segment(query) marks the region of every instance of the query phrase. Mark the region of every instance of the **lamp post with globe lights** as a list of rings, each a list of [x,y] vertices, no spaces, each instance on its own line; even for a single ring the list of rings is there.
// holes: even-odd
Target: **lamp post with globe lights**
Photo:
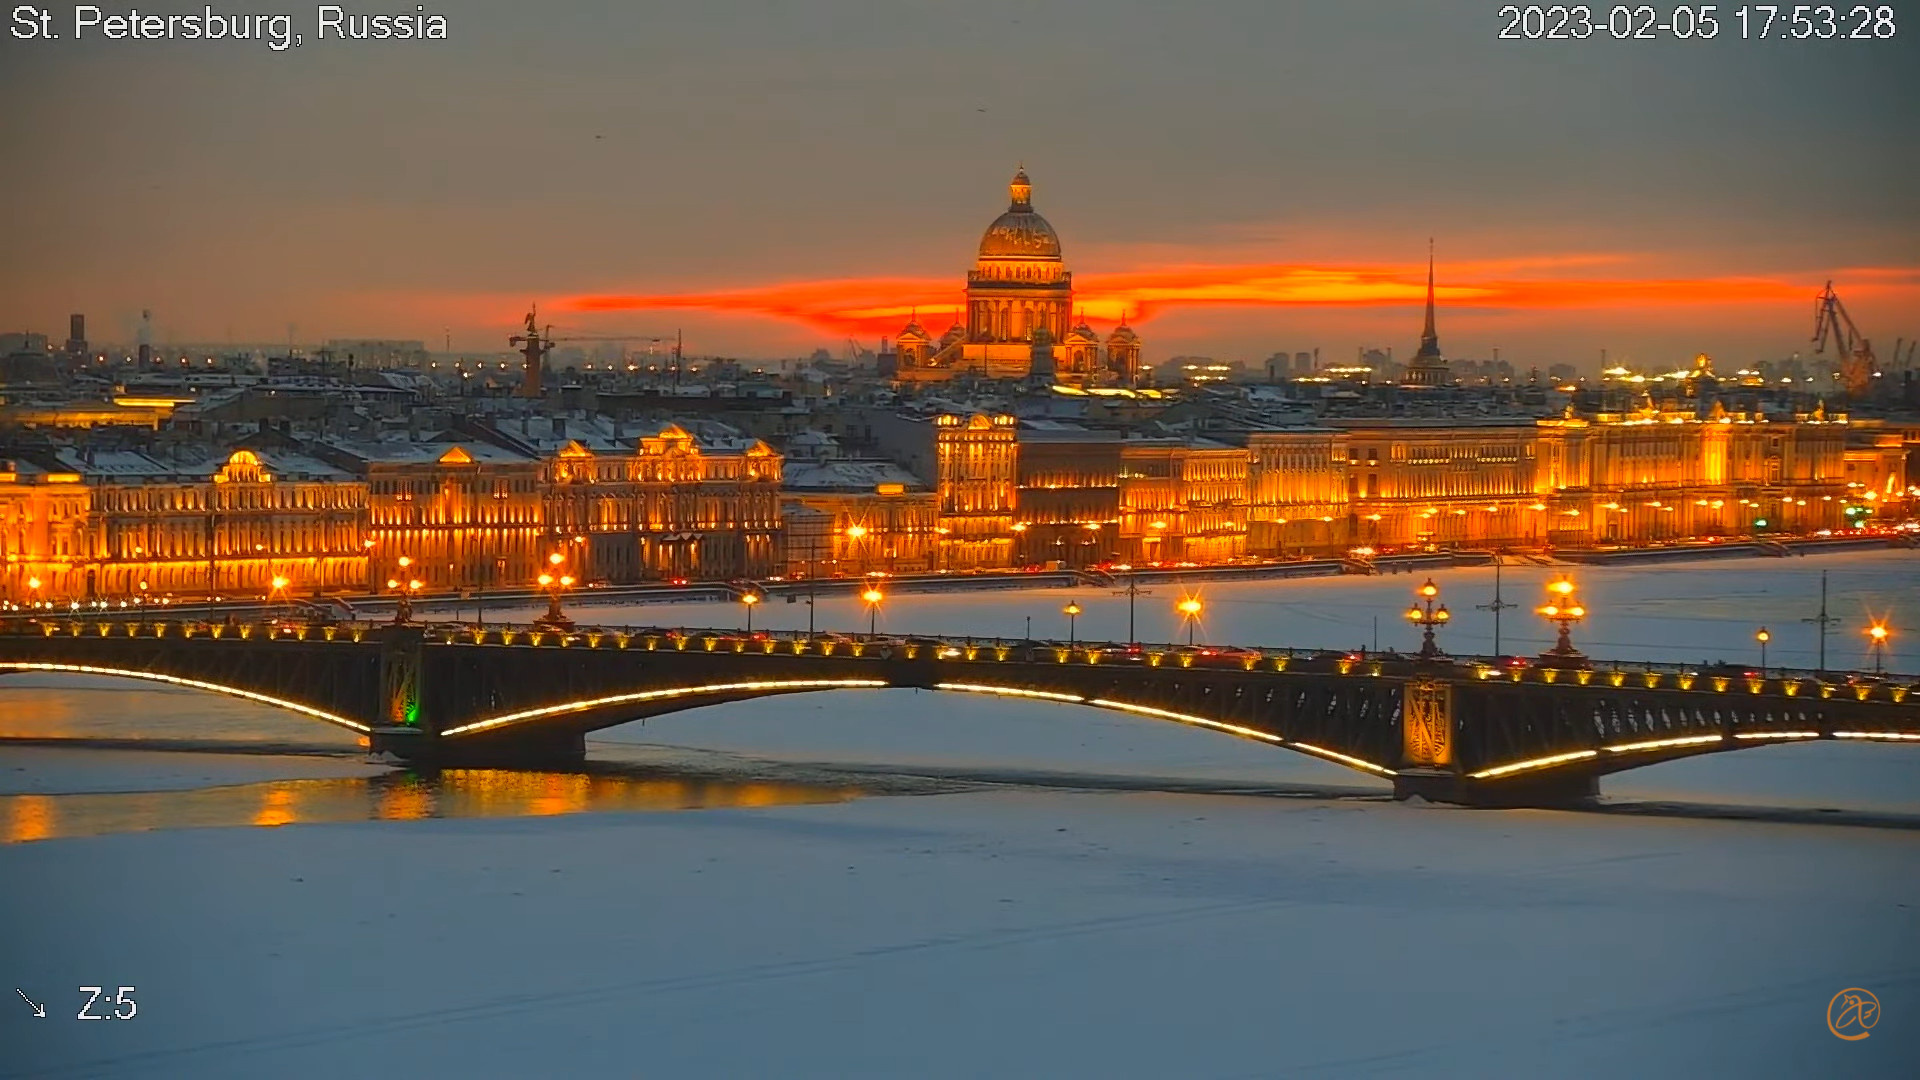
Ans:
[[[413,597],[422,587],[423,583],[418,579],[411,576],[410,569],[414,561],[410,556],[402,555],[396,561],[398,571],[395,576],[387,578],[386,587],[397,594],[394,622],[397,626],[411,622],[413,608]]]
[[[1558,625],[1558,638],[1554,647],[1542,657],[1551,661],[1571,662],[1584,659],[1584,655],[1573,646],[1570,637],[1571,626],[1583,620],[1587,612],[1576,596],[1574,582],[1564,577],[1548,584],[1549,601],[1538,609],[1539,614]]]
[[[754,608],[761,600],[761,596],[756,592],[749,590],[742,593],[740,600],[745,610],[745,632],[748,636],[752,636],[752,615]]]
[[[1409,622],[1423,630],[1423,640],[1418,656],[1424,660],[1434,659],[1442,655],[1437,646],[1434,632],[1436,627],[1446,625],[1450,619],[1450,613],[1444,603],[1436,603],[1440,588],[1429,578],[1417,591],[1418,598],[1405,613]]]
[[[1069,602],[1062,610],[1069,618],[1069,646],[1072,647],[1076,642],[1076,632],[1077,616],[1084,610],[1075,602]]]
[[[569,631],[575,624],[564,614],[561,604],[562,591],[574,584],[574,577],[561,571],[565,560],[565,554],[554,552],[548,555],[548,569],[540,574],[537,579],[538,584],[549,592],[549,606],[547,612],[534,622],[538,626]]]
[[[1761,626],[1754,636],[1759,646],[1760,654],[1760,674],[1763,680],[1766,676],[1768,666],[1767,659],[1767,648],[1772,636],[1767,627]]]

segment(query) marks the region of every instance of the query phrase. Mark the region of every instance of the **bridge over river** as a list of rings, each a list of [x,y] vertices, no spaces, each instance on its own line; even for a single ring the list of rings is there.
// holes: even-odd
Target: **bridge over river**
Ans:
[[[1872,674],[1609,663],[1573,654],[1520,663],[1511,658],[1358,654],[1252,648],[619,628],[192,621],[41,616],[0,621],[0,675],[45,672],[123,677],[237,696],[355,731],[376,751],[421,765],[541,766],[582,756],[587,732],[659,714],[772,695],[905,688],[1060,703],[1199,727],[1318,757],[1391,781],[1396,795],[1475,805],[1556,805],[1593,797],[1604,774],[1703,754],[1800,741],[1920,742],[1920,678]]]

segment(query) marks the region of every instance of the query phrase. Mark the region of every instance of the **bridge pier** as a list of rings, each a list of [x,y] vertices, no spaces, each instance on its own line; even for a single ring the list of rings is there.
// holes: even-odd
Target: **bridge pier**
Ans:
[[[370,737],[370,752],[389,753],[407,763],[433,767],[524,768],[576,765],[585,759],[585,735],[577,731],[532,730],[506,735],[445,739],[411,727],[376,728]]]
[[[1418,796],[1429,801],[1482,808],[1573,807],[1593,803],[1599,796],[1599,777],[1590,773],[1570,772],[1485,780],[1476,780],[1451,772],[1439,770],[1404,770],[1394,776],[1394,799],[1403,800]]]

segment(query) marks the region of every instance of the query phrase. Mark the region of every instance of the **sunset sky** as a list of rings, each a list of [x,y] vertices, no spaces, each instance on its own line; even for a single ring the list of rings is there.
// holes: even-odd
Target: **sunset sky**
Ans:
[[[1257,361],[1278,348],[1347,356],[1363,345],[1413,350],[1428,236],[1440,259],[1441,341],[1449,355],[1593,367],[1598,355],[1662,365],[1704,350],[1733,365],[1807,349],[1813,296],[1829,277],[1883,355],[1920,331],[1920,6],[1892,42],[1740,41],[1728,7],[1716,41],[1499,41],[1495,3],[1082,0],[648,4],[486,0],[427,5],[450,20],[449,42],[313,42],[313,6],[284,6],[310,40],[282,54],[255,43],[0,41],[8,172],[0,328],[64,335],[67,312],[87,312],[96,341],[129,340],[141,308],[153,308],[160,340],[215,342],[391,336],[497,350],[531,301],[571,333],[685,333],[694,353],[770,357],[890,335],[916,307],[935,334],[949,322],[982,230],[1005,206],[1007,177],[1024,161],[1096,329],[1132,309],[1152,361],[1185,352]],[[203,4],[141,4],[142,11],[199,11]]]

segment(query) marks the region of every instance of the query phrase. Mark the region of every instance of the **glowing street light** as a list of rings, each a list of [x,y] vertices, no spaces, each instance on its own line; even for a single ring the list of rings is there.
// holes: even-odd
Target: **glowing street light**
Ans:
[[[1190,646],[1195,643],[1196,626],[1200,615],[1203,610],[1203,604],[1198,598],[1189,596],[1179,601],[1176,607],[1187,623]]]
[[[1409,621],[1423,630],[1423,640],[1419,655],[1420,659],[1432,659],[1442,655],[1436,644],[1434,633],[1435,628],[1446,624],[1450,619],[1450,613],[1443,603],[1435,606],[1440,588],[1429,578],[1417,591],[1418,598],[1404,614]]]
[[[1559,635],[1555,646],[1547,655],[1554,658],[1571,659],[1584,656],[1571,644],[1570,629],[1572,625],[1583,620],[1587,612],[1575,595],[1575,588],[1570,579],[1564,577],[1549,584],[1548,589],[1551,595],[1547,603],[1538,609],[1538,613],[1559,625]]]
[[[870,620],[869,637],[877,636],[877,611],[885,596],[880,589],[874,586],[870,586],[862,592],[861,597],[869,607]]]
[[[561,552],[553,552],[548,557],[549,570],[537,576],[537,583],[549,593],[549,610],[535,621],[535,625],[554,629],[569,630],[575,625],[564,613],[561,606],[561,592],[575,583],[575,577],[560,571],[566,557]]]
[[[760,602],[761,597],[757,592],[747,591],[741,595],[740,600],[745,610],[745,633],[750,636],[752,632],[752,613],[755,605]]]
[[[1874,660],[1874,671],[1881,674],[1884,669],[1883,664],[1884,652],[1890,633],[1884,622],[1876,621],[1870,625],[1866,632],[1869,639],[1869,648]]]
[[[394,625],[401,625],[410,621],[413,609],[412,597],[422,586],[422,582],[404,573],[415,562],[410,556],[402,555],[396,561],[401,573],[389,578],[386,584],[388,589],[398,594],[394,620]]]
[[[1765,678],[1767,667],[1767,646],[1771,639],[1771,634],[1767,627],[1761,626],[1754,636],[1759,645],[1760,653],[1760,669],[1761,677]]]
[[[1069,618],[1069,643],[1070,647],[1076,643],[1076,630],[1077,616],[1084,610],[1075,602],[1069,602],[1062,610]]]

